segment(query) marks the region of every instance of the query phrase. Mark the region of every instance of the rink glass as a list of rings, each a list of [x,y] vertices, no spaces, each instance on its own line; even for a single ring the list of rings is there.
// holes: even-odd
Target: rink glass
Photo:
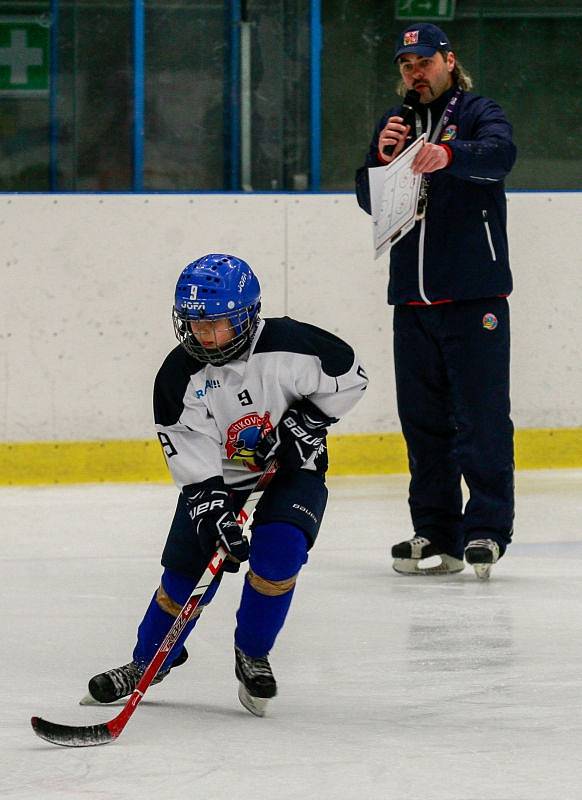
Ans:
[[[353,170],[362,163],[376,119],[397,100],[394,90],[398,74],[391,61],[395,37],[410,21],[395,18],[396,3],[385,0],[131,0],[53,0],[49,2],[14,0],[0,9],[0,191],[132,192],[163,191],[353,191]],[[576,0],[458,0],[453,21],[433,20],[445,29],[461,61],[474,80],[476,91],[499,101],[513,124],[519,158],[507,182],[509,189],[578,189],[582,148],[582,118],[577,110],[582,86],[577,62],[582,43],[582,5]]]

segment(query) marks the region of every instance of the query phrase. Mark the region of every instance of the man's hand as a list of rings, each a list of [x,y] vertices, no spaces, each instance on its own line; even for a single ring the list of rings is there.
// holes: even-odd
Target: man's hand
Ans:
[[[426,173],[431,173],[447,167],[450,162],[450,151],[446,146],[429,143],[425,143],[416,157],[412,165],[412,171],[417,174]]]
[[[284,413],[278,425],[261,439],[256,447],[254,457],[255,462],[262,470],[274,458],[281,469],[292,470],[298,470],[315,453],[319,450],[326,435],[328,426],[339,420],[327,416],[306,398],[297,402]]]
[[[383,163],[390,163],[403,150],[410,132],[410,125],[403,125],[403,118],[399,116],[394,116],[389,118],[387,123],[383,130],[380,132],[378,144],[379,151],[378,156]],[[384,155],[383,150],[386,145],[395,146],[391,155]]]
[[[237,522],[231,507],[229,496],[223,482],[219,479],[214,479],[205,486],[201,486],[197,492],[195,487],[186,487],[195,491],[185,496],[190,516],[203,553],[209,557],[213,554],[220,542],[228,552],[229,557],[224,566],[225,571],[237,572],[241,562],[249,559],[249,542]]]

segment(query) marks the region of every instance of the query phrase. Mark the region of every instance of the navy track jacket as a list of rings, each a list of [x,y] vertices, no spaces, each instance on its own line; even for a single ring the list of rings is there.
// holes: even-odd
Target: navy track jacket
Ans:
[[[512,128],[500,107],[490,99],[463,91],[445,128],[436,142],[446,144],[452,152],[452,160],[446,168],[430,174],[426,217],[390,249],[389,304],[425,303],[483,298],[510,294],[512,287],[506,228],[506,200],[503,181],[515,162],[516,150],[512,140]],[[376,126],[365,164],[356,172],[356,188],[358,203],[367,213],[371,213],[367,167],[382,166],[377,153],[379,134],[390,116],[400,115],[400,106],[389,109]],[[421,126],[432,134],[455,91],[455,86],[427,106]]]

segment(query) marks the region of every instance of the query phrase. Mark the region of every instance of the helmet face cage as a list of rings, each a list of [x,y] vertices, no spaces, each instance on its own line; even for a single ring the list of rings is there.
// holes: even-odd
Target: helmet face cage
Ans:
[[[260,285],[248,264],[235,256],[222,254],[209,254],[189,264],[180,275],[176,288],[173,315],[174,330],[178,341],[191,356],[204,363],[221,365],[237,357],[248,347],[257,325],[260,306]],[[231,340],[219,346],[217,340],[216,331],[207,326],[204,331],[205,342],[214,337],[214,346],[203,346],[194,333],[190,323],[194,321],[211,321],[226,320],[235,334]]]
[[[174,331],[179,342],[189,354],[201,362],[218,366],[224,364],[240,355],[247,349],[259,319],[258,315],[259,305],[223,314],[199,316],[195,318],[181,313],[174,306],[173,311]],[[208,321],[227,320],[235,332],[234,338],[219,347],[215,336],[215,346],[211,348],[204,347],[198,340],[192,331],[190,323],[194,320],[203,320]]]

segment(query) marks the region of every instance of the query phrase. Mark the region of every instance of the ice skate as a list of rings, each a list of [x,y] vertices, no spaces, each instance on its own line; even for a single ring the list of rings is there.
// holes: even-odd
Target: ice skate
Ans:
[[[494,541],[490,539],[477,539],[469,542],[465,549],[465,557],[468,563],[472,565],[478,579],[483,580],[487,580],[490,578],[491,568],[499,559],[500,555],[499,545]]]
[[[133,661],[118,668],[115,668],[95,676],[89,681],[88,694],[80,700],[80,705],[108,704],[132,694],[145,670]],[[172,666],[159,672],[153,680],[152,685],[159,683],[165,678],[174,667],[179,666],[187,660],[188,655],[185,646]]]
[[[235,673],[239,683],[238,696],[242,705],[253,714],[260,717],[264,716],[268,700],[277,694],[277,686],[267,656],[256,658],[249,657],[239,648],[235,646]]]
[[[444,552],[436,545],[432,544],[429,539],[419,536],[399,543],[393,546],[391,552],[393,559],[393,569],[400,574],[411,575],[444,575],[457,573],[464,569],[464,563],[462,559],[458,559]],[[422,566],[421,562],[426,559],[437,555],[440,559],[440,563],[433,566]]]

